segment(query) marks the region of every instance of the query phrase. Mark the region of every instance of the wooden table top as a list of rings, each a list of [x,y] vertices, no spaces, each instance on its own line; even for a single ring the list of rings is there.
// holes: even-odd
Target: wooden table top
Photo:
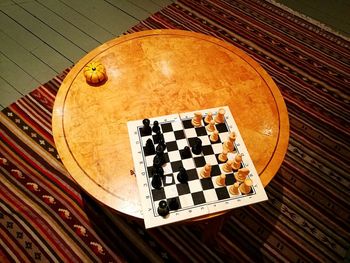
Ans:
[[[186,31],[174,30],[153,30],[131,34],[114,39],[96,48],[79,61],[68,74],[58,92],[53,109],[53,133],[56,146],[63,163],[76,182],[88,193],[104,204],[126,215],[141,218],[139,197],[135,177],[132,173],[133,163],[127,128],[127,121],[221,106],[229,106],[264,186],[268,184],[280,167],[287,149],[289,137],[289,124],[287,110],[280,92],[272,79],[261,66],[241,50],[225,42],[210,36]],[[82,70],[86,64],[97,60],[106,66],[108,79],[103,85],[96,87],[87,84]]]

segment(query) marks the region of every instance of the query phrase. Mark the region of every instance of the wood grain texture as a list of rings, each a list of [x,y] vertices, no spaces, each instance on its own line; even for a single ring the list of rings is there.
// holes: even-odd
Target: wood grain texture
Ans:
[[[56,145],[62,160],[69,172],[81,187],[101,202],[125,214],[140,218],[140,204],[135,177],[129,173],[133,168],[132,158],[127,129],[127,121],[226,105],[230,107],[254,163],[264,185],[268,184],[280,167],[287,149],[289,136],[289,124],[287,110],[281,94],[274,82],[261,66],[241,50],[221,40],[201,34],[177,30],[153,30],[131,34],[109,41],[89,53],[76,64],[63,82],[56,98],[53,114],[53,132]],[[101,87],[92,87],[86,83],[82,70],[87,62],[100,60],[106,67],[108,79]]]

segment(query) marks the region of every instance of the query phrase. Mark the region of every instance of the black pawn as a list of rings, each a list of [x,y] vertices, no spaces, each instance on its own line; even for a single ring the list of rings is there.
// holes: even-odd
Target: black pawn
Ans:
[[[145,148],[144,150],[146,155],[150,155],[155,154],[155,148],[153,143],[151,139],[148,139],[146,142]]]
[[[187,146],[183,147],[185,148],[180,152],[180,154],[183,160],[184,159],[191,158],[192,154],[191,156],[191,151],[189,147]]]
[[[160,153],[164,153],[165,147],[164,145],[159,143],[156,148],[155,150],[157,154],[159,152]]]
[[[188,181],[188,175],[186,171],[183,167],[181,167],[177,176],[177,180],[181,183],[187,183]]]
[[[154,174],[158,174],[162,179],[164,175],[164,169],[161,167],[153,167],[151,172],[153,177]]]
[[[179,203],[177,199],[175,198],[173,198],[169,200],[168,207],[169,205],[170,210],[175,210],[179,209]]]
[[[162,166],[163,165],[162,160],[158,155],[155,155],[153,159],[153,167],[156,169]]]
[[[159,141],[159,145],[161,145],[164,149],[165,150],[166,149],[166,145],[164,140],[163,133]]]
[[[143,127],[141,129],[141,134],[145,136],[147,135],[151,135],[152,134],[152,130],[150,126],[150,120],[148,119],[144,119],[143,122]]]
[[[166,163],[165,158],[165,156],[164,151],[162,147],[158,147],[157,145],[156,152],[156,156],[154,157],[158,157],[160,161],[161,165],[161,166]]]
[[[160,132],[160,129],[158,121],[154,121],[153,125],[152,130],[154,133]]]
[[[157,210],[159,215],[163,217],[164,217],[169,214],[169,208],[166,201],[163,200],[159,202],[158,208]]]
[[[202,150],[202,141],[198,138],[196,138],[193,146],[192,147],[192,153],[197,155],[201,154]]]
[[[162,182],[161,178],[159,174],[155,173],[154,175],[153,173],[152,182],[151,180],[152,187],[156,189],[160,189],[162,186]]]
[[[164,141],[164,139],[163,134],[159,131],[158,130],[154,136],[154,143],[156,143],[156,144],[160,142],[160,141]]]

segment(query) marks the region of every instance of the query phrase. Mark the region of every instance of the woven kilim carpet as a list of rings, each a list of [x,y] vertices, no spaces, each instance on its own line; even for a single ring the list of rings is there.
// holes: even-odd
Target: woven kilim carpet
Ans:
[[[64,168],[55,149],[51,128],[51,113],[56,93],[69,69],[3,110],[0,115],[1,122],[0,161],[0,262],[12,261],[117,262],[121,261],[136,262],[160,261],[179,262],[247,262],[276,261],[303,262],[340,262],[347,256],[350,244],[350,192],[350,122],[349,96],[350,92],[350,42],[271,3],[259,0],[212,1],[208,0],[182,0],[165,8],[131,29],[127,33],[149,29],[174,28],[199,32],[220,38],[242,49],[260,63],[273,78],[282,92],[289,111],[290,125],[290,144],[284,161],[278,173],[266,189],[270,201],[232,210],[213,245],[207,245],[200,241],[200,233],[211,225],[172,225],[145,231],[143,223],[117,216],[113,217],[82,192]]]

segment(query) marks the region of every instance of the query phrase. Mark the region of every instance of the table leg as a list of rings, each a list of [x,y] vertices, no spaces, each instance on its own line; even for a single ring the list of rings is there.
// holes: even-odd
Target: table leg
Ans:
[[[215,244],[218,233],[221,231],[222,227],[229,216],[229,213],[226,213],[226,214],[208,219],[204,222],[203,223],[203,232],[201,238],[202,242],[203,242],[208,245],[213,245]]]

